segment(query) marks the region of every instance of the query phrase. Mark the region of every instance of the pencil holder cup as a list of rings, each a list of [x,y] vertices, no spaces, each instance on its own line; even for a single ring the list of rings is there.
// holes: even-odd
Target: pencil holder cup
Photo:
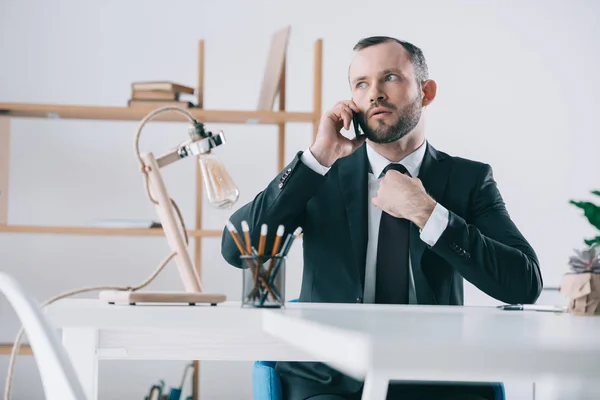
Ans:
[[[285,266],[286,258],[282,256],[258,256],[254,255],[250,256],[243,255],[241,258],[243,269],[242,307],[269,308],[280,308],[284,307],[285,297]]]

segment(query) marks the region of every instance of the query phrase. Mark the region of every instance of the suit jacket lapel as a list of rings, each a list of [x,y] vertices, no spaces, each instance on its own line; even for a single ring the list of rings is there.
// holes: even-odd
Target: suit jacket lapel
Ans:
[[[346,210],[346,214],[350,231],[350,235],[352,240],[352,245],[357,263],[357,271],[360,279],[362,288],[364,288],[364,282],[366,258],[366,252],[368,236],[368,176],[369,164],[365,146],[365,143],[359,148],[353,154],[338,161],[338,174]]]
[[[444,162],[444,158],[427,142],[427,148],[418,176],[429,195],[436,200],[441,202],[445,191],[449,171]],[[438,300],[428,281],[426,267],[422,262],[422,257],[427,245],[420,237],[419,229],[415,224],[411,224],[410,241],[410,255],[417,296],[419,304],[438,304]]]

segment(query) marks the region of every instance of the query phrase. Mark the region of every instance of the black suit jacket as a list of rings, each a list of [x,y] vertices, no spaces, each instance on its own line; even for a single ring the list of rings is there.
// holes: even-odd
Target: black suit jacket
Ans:
[[[543,284],[536,254],[510,218],[489,165],[445,154],[427,143],[427,148],[418,177],[429,194],[449,211],[449,225],[431,248],[420,239],[418,226],[411,224],[410,252],[418,304],[445,305],[463,305],[463,277],[490,296],[505,303],[534,303],[540,294]],[[258,243],[261,223],[266,223],[270,227],[267,243],[272,245],[277,224],[286,226],[286,234],[300,225],[303,229],[303,275],[299,302],[362,302],[366,258],[367,236],[368,178],[369,164],[364,143],[354,154],[337,161],[324,177],[301,162],[301,153],[251,202],[243,206],[232,215],[231,220],[240,231],[240,222],[245,219],[250,225],[253,243]],[[335,391],[355,391],[361,384],[319,363],[277,363],[283,379],[302,377],[330,386]],[[222,255],[229,264],[242,268],[238,250],[227,231],[222,237]]]

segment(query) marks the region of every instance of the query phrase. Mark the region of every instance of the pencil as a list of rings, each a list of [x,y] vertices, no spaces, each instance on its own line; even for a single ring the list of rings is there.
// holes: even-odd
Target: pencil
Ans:
[[[282,248],[280,254],[281,258],[277,260],[277,264],[275,266],[273,270],[273,274],[268,281],[269,284],[273,284],[273,282],[276,277],[278,271],[282,262],[282,258],[283,258],[286,257],[291,247],[294,240],[299,237],[302,232],[302,228],[298,227],[294,232],[287,237],[283,247]]]
[[[287,248],[282,249],[282,256],[286,257],[288,253],[291,248],[293,241],[299,237],[302,233],[302,229],[303,228],[299,227],[293,232],[293,236],[289,243],[288,242]]]
[[[255,276],[254,289],[253,291],[259,291],[259,278],[262,272],[262,257],[264,253],[264,250],[266,242],[266,238],[268,230],[268,226],[266,224],[262,224],[261,227],[258,252],[257,256],[257,266],[256,264],[257,271]]]
[[[266,242],[266,238],[268,229],[268,227],[266,224],[262,224],[261,228],[259,244],[258,252],[258,256],[261,257],[264,255],[264,251]]]
[[[283,225],[279,225],[278,229],[277,230],[275,241],[272,249],[271,256],[271,257],[268,270],[266,276],[267,280],[269,278],[274,265],[274,258],[277,254],[279,250],[279,248],[285,229]]]
[[[226,225],[237,247],[241,254],[242,255],[247,255],[245,252],[240,240],[237,234],[237,231],[235,227],[231,221],[228,221]],[[245,259],[246,263],[252,272],[253,276],[256,281],[256,277],[258,272],[256,266],[252,261],[253,260]]]
[[[276,234],[275,242],[274,243],[271,254],[273,256],[275,256],[279,250],[280,243],[285,230],[284,226],[279,224]]]
[[[241,225],[245,240],[247,254],[252,254],[251,241],[249,233],[249,227],[248,223],[245,220],[241,222]]]
[[[228,221],[226,225],[238,249],[242,255],[247,255],[242,245],[238,236],[237,231],[235,227],[231,221]]]

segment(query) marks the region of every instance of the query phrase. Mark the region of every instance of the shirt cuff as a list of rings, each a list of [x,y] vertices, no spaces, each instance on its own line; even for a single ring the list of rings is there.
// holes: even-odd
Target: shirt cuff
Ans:
[[[420,238],[430,246],[434,246],[437,241],[447,227],[449,219],[449,211],[444,207],[441,204],[437,203],[431,215],[425,225],[420,234]]]
[[[330,169],[330,167],[326,167],[320,164],[316,159],[308,147],[301,156],[301,161],[310,168],[316,172],[324,176]]]

